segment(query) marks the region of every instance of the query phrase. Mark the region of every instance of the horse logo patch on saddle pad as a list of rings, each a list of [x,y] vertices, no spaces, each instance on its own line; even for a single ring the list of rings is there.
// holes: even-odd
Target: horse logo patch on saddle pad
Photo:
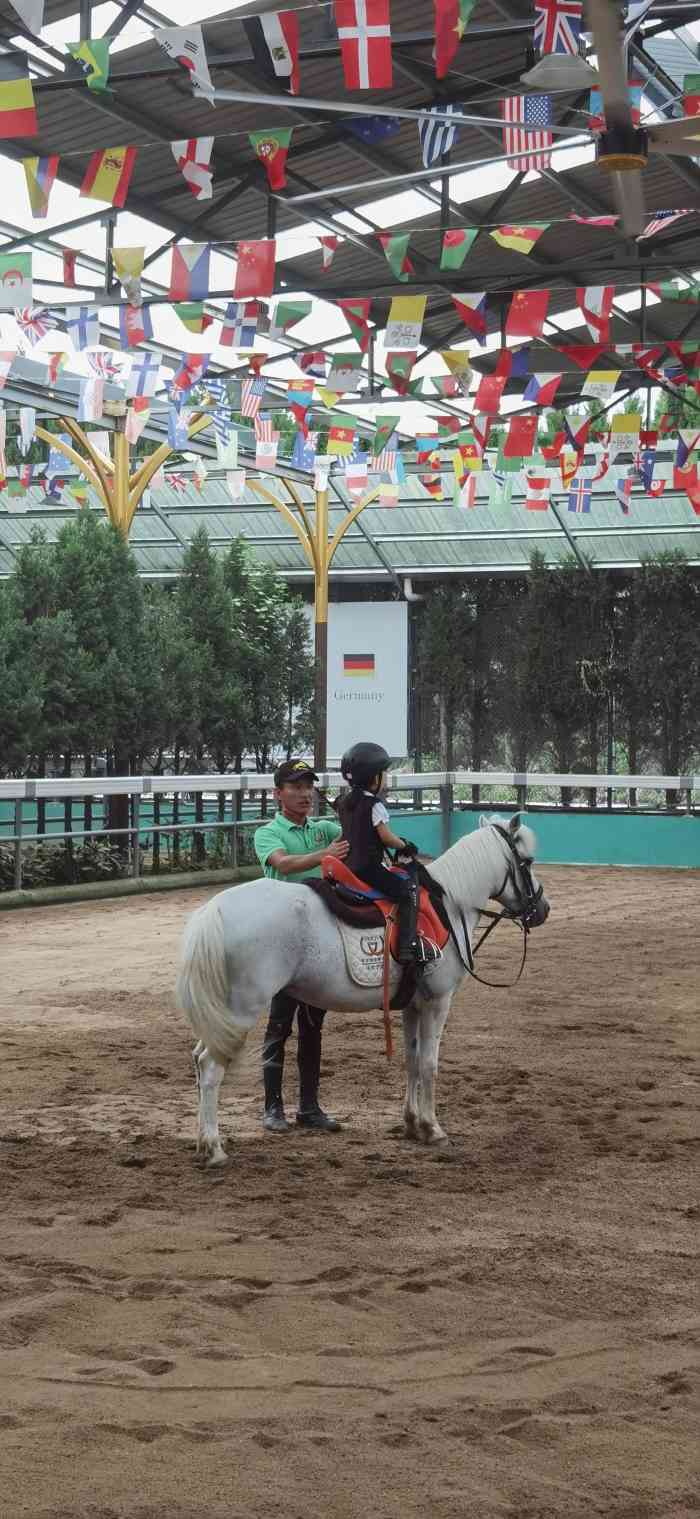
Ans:
[[[363,988],[381,987],[383,979],[384,931],[381,927],[373,928],[354,928],[336,918],[336,923],[343,945],[348,975],[355,984]],[[395,986],[399,979],[400,967],[392,960],[390,968],[390,986]]]

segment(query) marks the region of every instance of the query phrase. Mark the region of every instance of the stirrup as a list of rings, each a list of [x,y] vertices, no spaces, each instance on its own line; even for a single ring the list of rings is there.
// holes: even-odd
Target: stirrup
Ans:
[[[414,947],[414,955],[416,963],[424,966],[435,962],[439,960],[443,957],[443,952],[434,941],[422,935],[418,935]]]

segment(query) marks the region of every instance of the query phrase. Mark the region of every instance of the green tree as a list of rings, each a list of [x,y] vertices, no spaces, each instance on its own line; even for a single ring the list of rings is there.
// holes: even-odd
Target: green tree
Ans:
[[[644,560],[640,569],[638,586],[639,614],[629,655],[642,675],[642,688],[655,729],[655,751],[663,772],[669,774],[683,773],[696,756],[700,739],[700,581],[682,553],[675,551]],[[669,803],[675,802],[675,793],[669,793]]]

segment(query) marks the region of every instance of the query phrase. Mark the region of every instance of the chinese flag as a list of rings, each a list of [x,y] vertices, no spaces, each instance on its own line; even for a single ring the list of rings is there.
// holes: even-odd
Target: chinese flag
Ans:
[[[506,381],[505,376],[485,375],[481,379],[474,398],[474,407],[476,411],[493,415],[498,414],[501,400]]]
[[[238,242],[238,262],[233,293],[236,298],[243,298],[272,295],[275,273],[275,252],[276,246],[274,238],[261,240],[243,241]]]
[[[546,317],[551,293],[549,289],[542,290],[516,291],[512,299],[505,330],[507,337],[536,337],[541,336]]]
[[[515,458],[531,457],[533,452],[537,430],[538,419],[536,415],[529,416],[512,416],[503,451],[504,457]]]

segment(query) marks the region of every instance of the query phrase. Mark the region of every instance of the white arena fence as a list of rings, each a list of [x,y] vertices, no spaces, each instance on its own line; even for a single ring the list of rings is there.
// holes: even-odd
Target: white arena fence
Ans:
[[[204,835],[214,835],[220,843],[220,864],[234,869],[242,862],[242,837],[274,809],[269,796],[274,786],[273,775],[249,774],[161,775],[0,780],[0,846],[14,853],[14,889],[22,889],[23,853],[27,846],[65,841],[78,845],[94,839],[124,840],[128,872],[137,879],[144,871],[149,853],[155,845],[159,866],[161,843],[179,845],[184,838],[204,851]],[[388,776],[388,803],[407,822],[413,819],[412,835],[427,853],[437,853],[454,841],[459,812],[527,810],[528,814],[656,816],[700,817],[700,775],[637,775],[490,771],[392,772]],[[126,823],[119,827],[108,826],[107,803],[113,796],[126,798]],[[333,793],[345,784],[337,771],[319,776],[319,786]],[[430,844],[426,847],[419,834],[431,818]]]

